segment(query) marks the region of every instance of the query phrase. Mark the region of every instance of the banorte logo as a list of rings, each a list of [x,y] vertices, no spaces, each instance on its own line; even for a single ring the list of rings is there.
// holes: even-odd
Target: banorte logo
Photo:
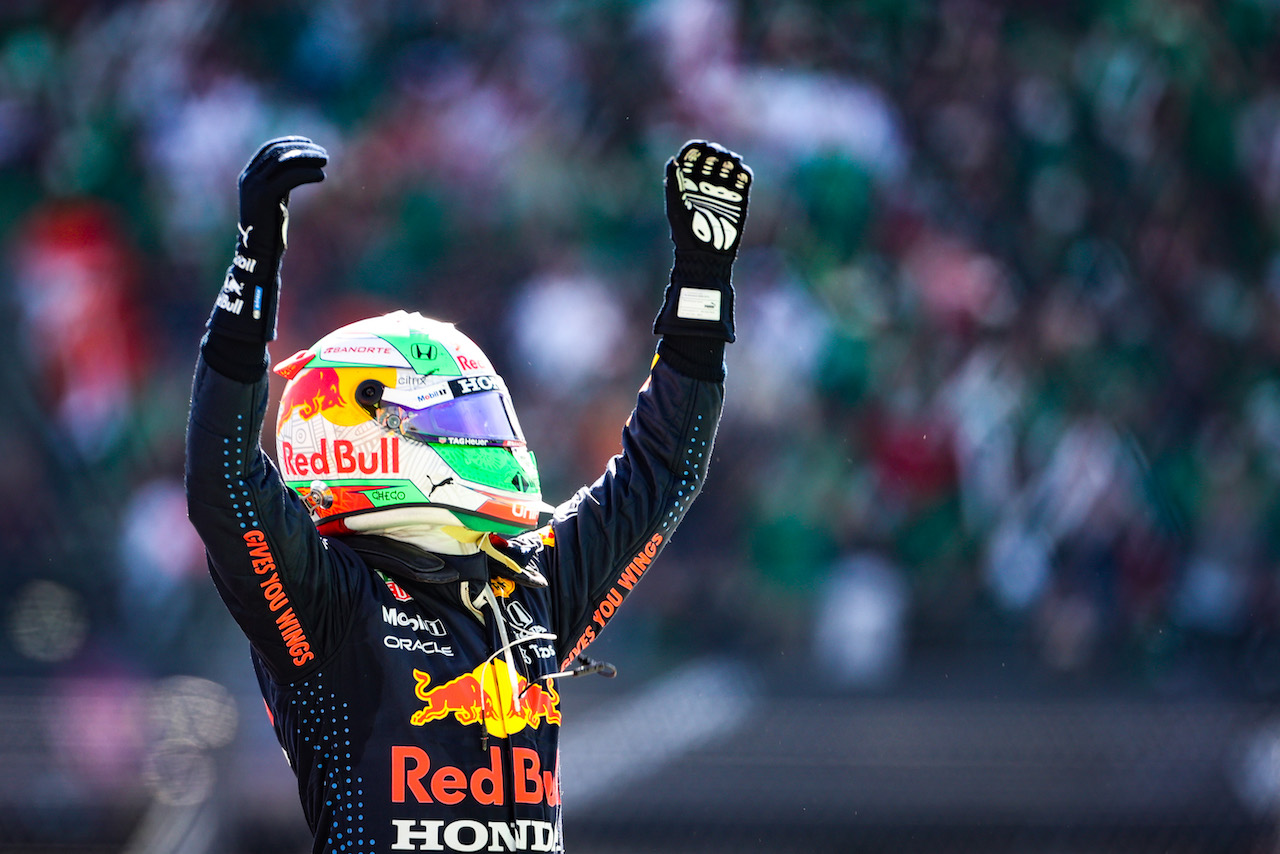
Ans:
[[[530,683],[519,673],[514,674],[518,703],[511,695],[507,661],[497,659],[435,687],[430,687],[431,675],[415,668],[415,695],[427,705],[411,715],[410,722],[417,727],[452,715],[458,722],[467,725],[482,723],[489,734],[498,737],[506,737],[529,726],[538,727],[542,721],[553,724],[561,723],[558,692],[549,683],[545,688],[541,682]]]

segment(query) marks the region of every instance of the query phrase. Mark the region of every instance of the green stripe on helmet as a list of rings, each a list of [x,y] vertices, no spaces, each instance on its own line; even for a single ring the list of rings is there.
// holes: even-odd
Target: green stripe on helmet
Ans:
[[[540,495],[541,490],[539,477],[532,453],[524,452],[530,462],[523,466],[512,449],[438,444],[433,443],[429,446],[438,453],[452,470],[466,480],[488,487],[531,495]]]

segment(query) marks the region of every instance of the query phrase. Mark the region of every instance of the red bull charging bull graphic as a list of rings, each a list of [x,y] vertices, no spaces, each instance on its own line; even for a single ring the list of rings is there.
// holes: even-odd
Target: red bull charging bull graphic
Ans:
[[[296,412],[303,420],[309,420],[327,409],[342,408],[348,405],[342,398],[339,373],[335,368],[317,367],[301,373],[287,386],[280,403],[277,428],[281,426]]]
[[[464,725],[482,724],[490,736],[506,737],[529,726],[536,727],[543,722],[560,725],[559,694],[552,685],[539,682],[530,683],[519,673],[509,673],[509,664],[500,658],[439,685],[432,686],[430,674],[414,669],[415,696],[426,704],[411,715],[410,722],[417,727],[451,716]],[[514,682],[516,694],[512,696],[511,687]]]

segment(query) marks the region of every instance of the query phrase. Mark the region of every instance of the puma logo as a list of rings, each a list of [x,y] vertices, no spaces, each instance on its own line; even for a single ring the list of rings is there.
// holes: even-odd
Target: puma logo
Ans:
[[[437,483],[431,480],[431,488],[425,496],[429,500],[436,489],[454,483],[454,477],[450,476]]]

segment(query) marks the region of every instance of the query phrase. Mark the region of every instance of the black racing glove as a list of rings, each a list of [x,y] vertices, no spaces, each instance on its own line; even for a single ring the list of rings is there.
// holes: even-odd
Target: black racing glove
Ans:
[[[735,341],[731,273],[746,217],[752,172],[735,153],[713,142],[687,141],[677,156],[667,162],[665,186],[667,214],[675,247],[673,267],[663,306],[654,323],[656,334],[703,337],[729,342]]]
[[[233,378],[249,381],[259,377],[266,366],[265,344],[275,339],[281,262],[287,243],[289,193],[298,186],[323,180],[327,151],[304,136],[289,136],[268,141],[252,157],[239,176],[239,218],[236,251],[207,325],[208,331],[202,349],[212,367]]]

